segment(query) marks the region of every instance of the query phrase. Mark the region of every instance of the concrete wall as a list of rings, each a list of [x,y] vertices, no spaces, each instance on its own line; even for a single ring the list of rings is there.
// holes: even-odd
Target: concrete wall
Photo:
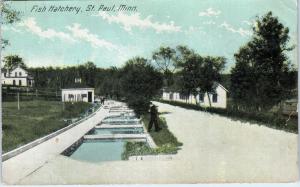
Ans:
[[[52,133],[56,136],[49,135],[38,140],[42,142],[19,154],[7,160],[2,163],[2,181],[7,184],[15,184],[28,175],[35,171],[42,166],[47,162],[52,159],[56,157],[65,150],[78,140],[98,124],[108,115],[109,111],[108,109],[100,108],[94,114],[77,124],[71,128],[66,127],[67,129],[66,131],[57,133],[59,131]],[[30,146],[29,144],[21,147],[20,150],[26,146]],[[51,136],[50,140],[47,136]],[[6,154],[12,154],[11,152]]]

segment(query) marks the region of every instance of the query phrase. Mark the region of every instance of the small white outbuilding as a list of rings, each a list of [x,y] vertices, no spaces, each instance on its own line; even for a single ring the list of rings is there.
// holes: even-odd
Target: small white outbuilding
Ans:
[[[212,107],[221,108],[226,108],[227,106],[227,94],[228,90],[218,83],[215,83],[214,86],[215,92],[211,93],[202,93],[200,92],[196,97],[192,95],[186,96],[176,91],[170,91],[166,89],[163,90],[162,100],[183,102],[193,104],[197,104],[204,107],[209,107],[209,99]]]
[[[65,88],[67,89],[62,89],[62,95],[61,93],[62,98],[62,102],[89,102],[93,103],[94,101],[94,88]]]

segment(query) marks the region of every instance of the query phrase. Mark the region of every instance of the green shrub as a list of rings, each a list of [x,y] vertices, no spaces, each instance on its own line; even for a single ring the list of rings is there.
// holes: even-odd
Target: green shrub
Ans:
[[[222,116],[228,117],[234,120],[247,121],[255,123],[259,123],[257,124],[262,125],[272,128],[287,131],[287,132],[298,133],[298,121],[295,117],[287,121],[287,117],[280,115],[270,113],[256,112],[249,112],[239,111],[232,108],[222,109],[224,108],[216,108],[202,107],[198,105],[175,101],[157,100],[160,102],[189,109],[208,112],[218,114]]]
[[[156,144],[156,145],[161,146],[165,144],[170,144],[176,147],[178,146],[182,146],[182,143],[178,141],[176,137],[169,131],[165,118],[161,117],[159,119],[159,126],[161,129],[160,131],[156,132],[152,129],[151,133],[150,131],[149,133],[153,139]],[[148,130],[148,128],[150,117],[149,113],[148,115],[144,115],[142,116],[142,120],[146,127]]]
[[[159,126],[161,129],[160,131],[156,132],[153,130],[149,132],[154,141],[158,147],[154,149],[149,147],[146,142],[127,142],[125,145],[125,150],[122,155],[122,160],[127,160],[130,156],[145,155],[169,154],[176,154],[177,152],[183,144],[177,140],[177,139],[169,130],[166,121],[163,117],[159,117]],[[144,124],[145,124],[146,128],[148,128],[149,120],[150,116],[148,115],[143,115],[142,118]]]
[[[125,145],[125,150],[122,154],[122,159],[127,161],[130,156],[147,155],[167,154],[176,154],[178,150],[178,148],[171,144],[165,144],[157,148],[155,148],[153,149],[148,146],[147,143],[143,142],[127,142]]]

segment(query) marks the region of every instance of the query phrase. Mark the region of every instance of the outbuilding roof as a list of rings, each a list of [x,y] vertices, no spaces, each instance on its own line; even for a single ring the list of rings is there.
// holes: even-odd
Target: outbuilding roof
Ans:
[[[60,89],[63,90],[94,90],[94,88],[62,88],[64,89]]]
[[[70,85],[69,85],[63,88],[62,89],[62,90],[73,89],[79,89],[77,90],[82,89],[95,89],[91,87],[84,84],[79,83],[75,83]]]

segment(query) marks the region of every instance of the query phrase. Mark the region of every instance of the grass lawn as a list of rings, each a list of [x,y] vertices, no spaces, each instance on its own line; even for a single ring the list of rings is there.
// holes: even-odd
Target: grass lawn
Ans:
[[[16,148],[32,141],[62,128],[68,125],[63,119],[77,117],[91,107],[91,104],[87,103],[73,103],[75,104],[67,103],[65,105],[65,110],[63,110],[62,103],[58,101],[52,101],[37,100],[33,101],[24,101],[20,103],[20,110],[17,109],[17,102],[3,102],[3,121],[2,134],[3,132],[2,141],[2,148],[3,152],[6,152]]]
[[[142,142],[127,142],[125,145],[125,150],[122,155],[122,159],[127,160],[130,156],[139,155],[145,155],[166,154],[176,154],[180,146],[182,146],[182,143],[178,141],[176,137],[169,131],[167,124],[164,118],[160,116],[159,121],[159,127],[162,129],[158,132],[154,132],[154,126],[152,130],[150,133],[151,136],[158,147],[158,148],[153,149],[149,147],[146,143]],[[147,129],[148,127],[150,115],[145,115],[141,117],[145,125]]]

